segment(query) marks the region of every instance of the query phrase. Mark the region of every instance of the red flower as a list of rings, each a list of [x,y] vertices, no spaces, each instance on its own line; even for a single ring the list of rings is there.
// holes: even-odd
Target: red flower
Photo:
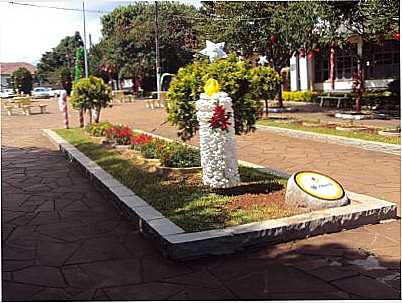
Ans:
[[[271,35],[271,39],[270,37],[272,44],[276,44],[277,42],[277,37],[275,35]]]
[[[394,36],[394,40],[395,39],[399,41],[400,39],[400,33],[395,33],[397,34],[394,34],[393,38]]]
[[[141,135],[133,136],[131,139],[131,144],[135,145],[140,144],[147,144],[151,142],[153,138],[152,137],[152,136],[145,134],[139,134]]]
[[[232,124],[229,122],[230,114],[231,113],[226,113],[224,107],[221,105],[216,105],[213,111],[213,115],[209,121],[210,125],[210,127],[215,129],[218,128],[222,130],[228,131],[228,126]]]

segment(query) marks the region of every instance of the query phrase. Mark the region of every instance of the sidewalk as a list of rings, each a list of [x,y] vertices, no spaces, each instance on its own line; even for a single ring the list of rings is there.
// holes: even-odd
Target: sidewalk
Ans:
[[[190,262],[176,263],[163,259],[157,251],[132,228],[90,184],[52,145],[40,132],[40,128],[54,128],[63,126],[56,102],[48,101],[51,114],[7,117],[2,111],[2,242],[3,300],[80,300],[198,300],[251,299],[279,300],[346,299],[400,299],[400,221],[370,226],[254,250],[233,256],[213,257]],[[258,131],[254,134],[238,138],[238,151],[240,159],[260,164],[289,173],[301,169],[315,169],[338,178],[348,189],[399,203],[400,180],[399,175],[400,160],[398,156],[361,150],[355,148],[302,140]],[[161,124],[165,118],[164,110],[147,110],[143,101],[136,104],[118,105],[102,113],[102,119],[122,123],[149,131]],[[164,125],[156,133],[174,138],[176,130]],[[77,124],[77,116],[72,113],[73,126]]]

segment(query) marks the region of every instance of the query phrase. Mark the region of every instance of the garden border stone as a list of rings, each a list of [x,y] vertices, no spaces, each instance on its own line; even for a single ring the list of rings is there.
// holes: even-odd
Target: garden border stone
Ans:
[[[283,135],[297,138],[301,139],[305,139],[328,143],[331,143],[345,145],[363,149],[371,151],[380,152],[397,155],[400,155],[401,151],[401,146],[397,144],[384,143],[353,138],[344,137],[335,135],[323,134],[316,133],[298,130],[289,129],[278,127],[262,125],[256,125],[257,130],[258,129],[270,131]]]
[[[352,201],[350,205],[315,211],[290,217],[263,221],[240,225],[234,227],[197,232],[186,232],[167,218],[141,198],[106,172],[94,162],[53,131],[45,128],[43,131],[60,150],[67,155],[72,162],[78,164],[82,171],[87,175],[97,188],[102,189],[106,196],[133,224],[137,224],[141,233],[146,237],[155,240],[153,241],[165,256],[176,260],[191,259],[209,255],[218,255],[239,252],[250,246],[259,246],[284,242],[321,234],[336,232],[369,224],[381,223],[397,217],[397,206],[393,203],[364,195],[346,191],[347,194]],[[248,166],[282,177],[290,177],[287,174],[266,168],[262,166],[239,160],[240,165]]]

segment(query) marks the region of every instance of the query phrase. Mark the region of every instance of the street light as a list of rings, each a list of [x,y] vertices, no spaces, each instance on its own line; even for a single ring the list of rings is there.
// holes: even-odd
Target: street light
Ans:
[[[160,71],[160,62],[159,43],[159,35],[158,12],[158,3],[159,2],[155,1],[155,36],[156,56],[156,69],[157,93],[157,97],[160,101],[160,90],[161,86],[160,79],[161,76]]]
[[[84,2],[83,0],[82,6],[83,20],[84,38],[84,53],[85,71],[85,77],[88,78],[88,65],[87,56],[86,39],[86,29],[85,12]]]

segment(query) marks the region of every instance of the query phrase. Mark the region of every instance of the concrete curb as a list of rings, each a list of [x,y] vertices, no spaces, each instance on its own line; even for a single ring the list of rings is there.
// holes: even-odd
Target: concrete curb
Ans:
[[[358,139],[344,137],[333,135],[320,134],[311,132],[289,129],[271,126],[257,125],[257,129],[265,130],[292,137],[317,141],[321,142],[338,144],[343,145],[351,146],[371,151],[379,152],[397,155],[400,155],[401,151],[401,146],[396,144],[391,144]]]
[[[134,224],[138,225],[139,229],[144,236],[152,239],[165,256],[178,260],[198,258],[202,256],[227,254],[243,250],[248,247],[279,243],[321,234],[335,232],[368,224],[378,223],[384,220],[396,218],[397,212],[397,207],[394,203],[351,192],[346,192],[353,201],[349,206],[326,209],[290,217],[246,224],[228,228],[188,233],[168,219],[129,189],[111,176],[98,165],[73,146],[51,130],[42,130],[50,139],[72,162],[77,164],[82,171],[93,183],[95,187],[103,191],[119,210]],[[241,164],[246,165],[283,177],[288,175],[277,171],[271,170],[261,166],[242,161]]]

